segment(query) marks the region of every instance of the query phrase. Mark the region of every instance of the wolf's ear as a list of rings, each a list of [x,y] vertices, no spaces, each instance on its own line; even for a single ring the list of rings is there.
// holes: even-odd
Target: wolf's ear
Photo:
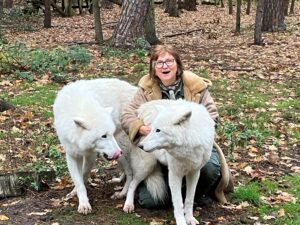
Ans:
[[[113,110],[113,108],[111,107],[106,107],[105,109],[108,113],[112,114]]]
[[[192,112],[193,111],[188,111],[186,112],[185,112],[177,118],[177,119],[174,123],[175,127],[177,125],[181,125],[183,123],[187,121],[191,118]]]
[[[81,118],[74,118],[73,120],[77,127],[79,127],[83,129],[88,130],[88,127],[85,123]]]

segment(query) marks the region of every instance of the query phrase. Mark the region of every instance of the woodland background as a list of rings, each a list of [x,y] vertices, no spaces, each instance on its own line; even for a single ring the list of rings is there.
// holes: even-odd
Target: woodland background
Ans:
[[[235,192],[229,195],[230,204],[221,206],[216,203],[207,207],[195,208],[195,214],[202,224],[300,224],[300,174],[300,127],[299,123],[300,101],[300,26],[299,1],[295,1],[293,13],[290,9],[293,1],[234,1],[231,15],[227,1],[223,1],[224,6],[198,2],[195,12],[180,8],[170,1],[178,15],[170,16],[172,11],[166,11],[166,2],[159,4],[147,1],[124,1],[122,9],[119,1],[103,2],[98,15],[95,3],[93,15],[84,7],[82,15],[77,7],[68,11],[61,8],[62,2],[50,2],[51,18],[49,27],[47,5],[34,2],[13,2],[1,0],[0,7],[0,137],[0,224],[164,224],[174,224],[172,209],[145,210],[137,207],[136,213],[129,215],[122,212],[122,201],[113,201],[108,197],[121,186],[107,184],[107,180],[119,172],[115,162],[107,162],[101,159],[92,174],[89,187],[89,193],[94,212],[86,217],[76,213],[77,198],[65,200],[65,196],[73,187],[67,171],[63,150],[58,141],[53,126],[52,105],[58,90],[64,85],[74,80],[104,77],[116,77],[136,84],[141,77],[148,73],[148,53],[150,45],[159,42],[175,45],[181,53],[185,68],[213,81],[211,92],[218,106],[221,119],[217,134],[217,141],[223,148],[235,181]],[[17,190],[4,193],[2,188],[8,184],[8,179],[15,174],[19,175]],[[145,18],[152,6],[152,29],[146,29]],[[241,2],[240,20],[237,13]],[[125,10],[125,4],[134,11]],[[266,32],[263,25],[272,29]],[[96,25],[100,17],[101,27]],[[256,10],[260,3],[263,7]],[[185,1],[191,4],[195,1]]]

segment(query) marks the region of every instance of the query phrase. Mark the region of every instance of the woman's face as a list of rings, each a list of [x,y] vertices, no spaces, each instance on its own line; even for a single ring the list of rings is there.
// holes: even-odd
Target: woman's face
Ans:
[[[169,86],[173,84],[176,80],[177,66],[177,64],[174,58],[171,54],[166,52],[167,53],[164,53],[160,54],[156,61],[154,65],[155,67],[155,73],[156,75],[161,81],[165,86]]]

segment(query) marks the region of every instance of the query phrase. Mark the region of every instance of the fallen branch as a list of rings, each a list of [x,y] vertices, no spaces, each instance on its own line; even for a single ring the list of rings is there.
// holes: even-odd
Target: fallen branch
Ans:
[[[243,71],[250,72],[255,70],[255,68],[247,68],[233,67],[214,67],[222,71],[224,70],[228,71],[226,70],[230,71],[228,70],[233,71]]]
[[[188,34],[193,33],[191,32],[201,31],[203,35],[205,32],[206,31],[202,28],[198,29],[196,29],[184,32],[177,33],[175,34],[166,35],[163,37],[173,37],[181,35]]]

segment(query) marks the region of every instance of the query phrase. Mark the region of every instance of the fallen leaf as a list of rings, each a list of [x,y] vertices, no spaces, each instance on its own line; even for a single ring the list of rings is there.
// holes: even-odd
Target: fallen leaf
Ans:
[[[4,215],[0,215],[0,221],[4,221],[9,220],[9,217],[8,217]]]

